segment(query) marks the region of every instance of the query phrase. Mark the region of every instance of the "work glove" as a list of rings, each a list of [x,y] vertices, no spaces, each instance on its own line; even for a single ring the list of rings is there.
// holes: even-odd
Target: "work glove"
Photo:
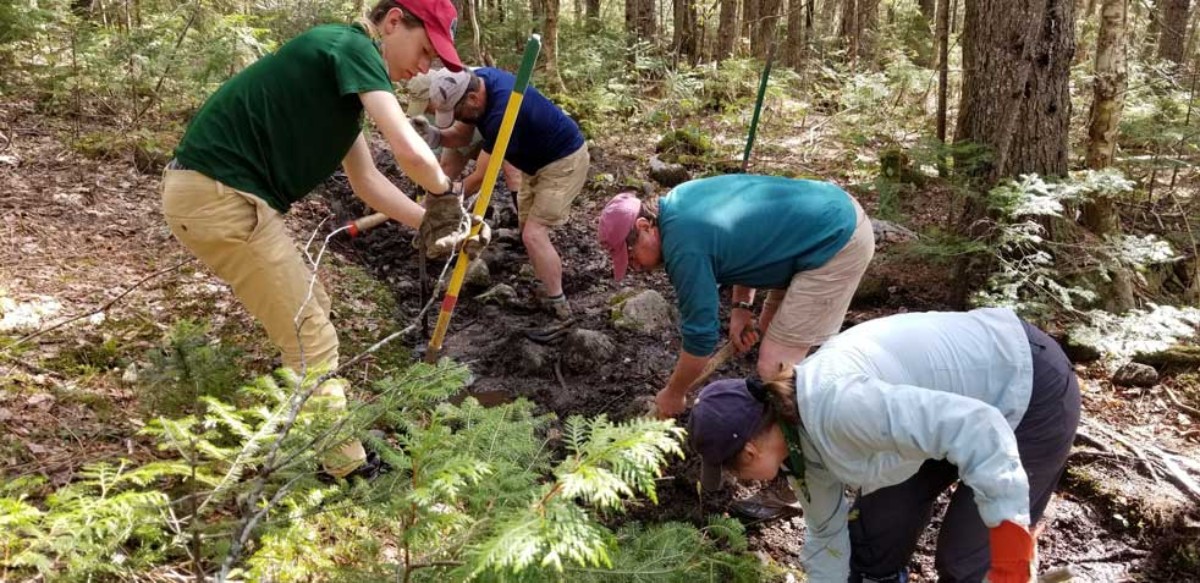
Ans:
[[[989,531],[991,558],[991,567],[985,580],[990,583],[1027,583],[1033,580],[1035,545],[1034,539],[1027,528],[1007,520]]]
[[[441,146],[443,135],[441,131],[432,124],[423,116],[410,118],[411,125],[425,141],[431,149],[435,149]]]
[[[426,211],[423,219],[419,227],[417,239],[413,242],[414,248],[424,244],[427,257],[432,258],[447,256],[468,236],[471,223],[470,218],[462,204],[462,192],[460,183],[453,183],[452,188],[444,194],[426,194],[423,201]]]
[[[491,228],[479,215],[471,215],[471,226],[479,225],[479,231],[476,235],[468,237],[463,245],[463,250],[471,260],[475,260],[491,241]]]

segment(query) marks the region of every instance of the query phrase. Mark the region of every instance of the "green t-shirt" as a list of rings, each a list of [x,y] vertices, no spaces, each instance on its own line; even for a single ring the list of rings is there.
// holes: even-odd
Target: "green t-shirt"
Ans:
[[[257,195],[282,213],[337,169],[361,130],[362,105],[358,93],[378,90],[393,91],[383,57],[367,34],[357,26],[333,24],[315,27],[285,44],[274,54],[265,56],[233,77],[212,95],[192,120],[174,155],[183,165],[234,188]]]

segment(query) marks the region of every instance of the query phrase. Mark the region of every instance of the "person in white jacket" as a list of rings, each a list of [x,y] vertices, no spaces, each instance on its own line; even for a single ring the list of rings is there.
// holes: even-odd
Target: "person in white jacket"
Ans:
[[[767,383],[738,379],[716,381],[703,388],[689,419],[689,444],[702,458],[702,488],[718,488],[725,471],[741,479],[772,480],[782,468],[804,508],[808,532],[801,558],[811,582],[906,582],[908,563],[939,495],[958,481],[938,537],[935,565],[940,581],[1026,582],[1033,578],[1035,543],[1031,534],[1063,472],[1080,417],[1080,391],[1069,360],[1054,340],[1007,309],[982,309],[964,313],[914,313],[875,319],[842,333],[794,368],[794,377]],[[860,492],[851,507],[845,496],[847,486]]]

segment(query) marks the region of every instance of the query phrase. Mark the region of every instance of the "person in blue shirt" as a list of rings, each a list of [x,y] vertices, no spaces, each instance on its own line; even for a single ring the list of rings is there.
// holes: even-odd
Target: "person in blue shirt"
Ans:
[[[1057,342],[1007,309],[991,308],[961,313],[909,313],[874,319],[839,334],[781,378],[767,383],[740,379],[718,380],[701,389],[688,423],[688,443],[701,459],[701,488],[717,488],[725,472],[746,480],[770,480],[783,471],[803,508],[807,527],[801,559],[809,580],[816,583],[905,582],[910,558],[929,523],[934,502],[956,482],[937,537],[935,564],[938,581],[1024,583],[1034,579],[1036,527],[1065,469],[1081,415],[1081,394],[1072,365]],[[847,487],[860,491],[851,505],[845,494]]]
[[[684,411],[686,394],[714,353],[720,336],[718,285],[732,285],[729,337],[740,353],[757,343],[752,311],[757,289],[769,290],[759,314],[758,327],[766,332],[756,365],[761,379],[776,378],[805,357],[810,349],[838,333],[853,295],[875,251],[872,225],[859,204],[847,193],[832,183],[779,177],[738,174],[699,179],[683,183],[656,202],[639,200],[631,193],[618,194],[601,211],[599,239],[612,258],[616,280],[622,279],[629,264],[644,270],[665,267],[677,296],[684,347],[666,387],[657,394],[655,404],[660,417],[672,417]]]
[[[532,86],[525,93],[505,154],[505,160],[521,172],[520,189],[514,196],[521,234],[536,275],[542,285],[543,303],[559,322],[569,322],[572,314],[562,286],[562,261],[550,238],[551,230],[567,223],[572,204],[587,181],[590,158],[584,138],[577,124]],[[451,147],[465,146],[476,129],[483,136],[483,146],[477,161],[477,169],[485,169],[498,139],[501,123],[517,78],[510,73],[496,68],[484,67],[458,72],[439,70],[431,74],[430,101],[436,111],[435,125],[422,128],[428,143]],[[469,196],[481,187],[483,172],[477,171],[464,180],[464,190]]]

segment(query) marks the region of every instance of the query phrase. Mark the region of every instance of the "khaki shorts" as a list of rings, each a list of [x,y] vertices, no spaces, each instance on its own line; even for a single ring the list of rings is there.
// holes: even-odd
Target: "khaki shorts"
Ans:
[[[766,337],[780,344],[793,347],[812,346],[822,343],[838,333],[857,287],[873,256],[875,243],[871,222],[859,204],[854,200],[857,219],[855,231],[842,249],[823,265],[818,268],[795,273],[787,290],[772,290],[768,293],[764,308],[775,305],[779,306],[766,332]]]
[[[331,299],[302,258],[286,231],[281,215],[260,198],[227,186],[200,173],[188,170],[166,170],[163,177],[162,196],[164,217],[176,238],[221,279],[230,285],[235,295],[252,315],[263,325],[272,341],[281,349],[284,365],[298,372],[308,367],[337,367],[338,339],[329,318]],[[323,460],[326,470],[333,475],[344,475],[362,463],[366,454],[358,441],[350,441],[327,453]],[[333,379],[321,385],[315,393],[329,408],[345,408],[344,383]],[[301,325],[298,332],[295,324],[298,312]]]
[[[541,224],[554,227],[564,225],[568,220],[571,205],[582,189],[588,177],[590,158],[586,143],[573,153],[544,167],[532,176],[522,173],[522,181],[517,200],[519,222],[523,226],[529,217]]]

